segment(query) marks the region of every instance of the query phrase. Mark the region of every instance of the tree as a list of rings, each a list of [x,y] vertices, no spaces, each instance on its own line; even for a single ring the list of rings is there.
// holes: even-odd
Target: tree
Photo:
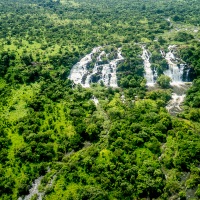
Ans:
[[[90,140],[96,140],[98,138],[99,130],[97,126],[98,125],[91,123],[93,124],[89,124],[86,130],[87,134],[88,133]]]
[[[194,36],[185,32],[178,32],[174,38],[175,41],[183,42],[192,40],[193,38],[194,40]]]
[[[170,84],[171,78],[165,75],[163,75],[159,76],[159,78],[157,79],[157,83],[163,88],[169,88],[170,86]]]
[[[27,66],[30,65],[33,60],[32,55],[24,54],[23,54],[21,58],[21,59]]]
[[[160,45],[164,45],[162,44],[166,43],[166,40],[161,37],[163,36],[159,36],[158,41],[160,44]]]

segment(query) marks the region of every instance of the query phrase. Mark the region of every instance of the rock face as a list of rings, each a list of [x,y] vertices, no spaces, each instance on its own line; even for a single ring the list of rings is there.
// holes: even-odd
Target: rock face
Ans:
[[[121,48],[118,48],[117,51],[106,54],[102,47],[97,47],[93,49],[91,53],[87,55],[83,58],[76,64],[73,67],[70,73],[69,78],[70,79],[76,84],[80,84],[84,87],[90,87],[91,82],[92,83],[98,83],[102,82],[106,86],[114,87],[118,87],[117,82],[116,69],[117,71],[117,64],[124,59],[121,54]]]

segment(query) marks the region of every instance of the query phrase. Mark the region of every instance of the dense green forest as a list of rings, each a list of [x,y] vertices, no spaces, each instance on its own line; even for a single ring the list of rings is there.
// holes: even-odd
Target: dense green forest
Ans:
[[[23,198],[28,194],[32,184],[37,178],[41,176],[41,182],[39,190],[44,200],[97,200],[180,199],[191,199],[196,200],[200,198],[200,33],[199,0],[100,0],[0,0],[0,161],[0,199],[5,200]],[[90,88],[84,88],[80,85],[75,85],[68,78],[71,68],[85,55],[91,52],[93,47],[104,46],[109,53],[121,47],[124,60],[117,67],[118,88],[105,87],[103,84],[93,83]],[[162,84],[164,78],[163,71],[166,67],[166,63],[160,54],[160,49],[166,50],[169,45],[177,45],[177,53],[182,60],[188,64],[191,71],[190,77],[193,82],[187,92],[182,111],[176,116],[171,116],[165,108],[173,91],[169,84]],[[157,88],[150,91],[146,85],[142,55],[141,45],[145,45],[152,53],[151,61],[159,76]],[[37,194],[32,196],[31,200],[39,199]],[[94,96],[99,102],[96,106],[93,100]]]

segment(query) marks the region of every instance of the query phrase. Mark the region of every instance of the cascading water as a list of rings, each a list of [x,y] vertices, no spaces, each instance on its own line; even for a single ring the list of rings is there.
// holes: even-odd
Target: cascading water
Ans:
[[[142,58],[144,62],[145,78],[147,82],[146,85],[149,86],[154,86],[155,82],[155,79],[153,70],[151,68],[151,64],[149,60],[150,60],[150,55],[147,50],[146,50],[144,46],[142,47],[143,51]]]
[[[98,48],[94,48],[91,53],[87,55],[83,58],[75,65],[73,67],[71,70],[69,77],[69,79],[73,80],[75,84],[83,84],[83,77],[87,75],[88,74],[87,65],[92,62],[92,57],[95,53],[99,52],[101,47],[96,47]]]
[[[160,52],[163,58],[164,56],[164,59],[166,55],[164,51],[162,50],[160,50]]]
[[[97,107],[98,103],[99,105],[99,100],[93,95],[91,99]]]
[[[172,93],[172,99],[171,99],[166,107],[166,108],[170,114],[171,113],[173,115],[175,115],[181,111],[182,111],[181,107],[180,107],[183,102],[186,95],[185,94],[179,95],[175,93]]]
[[[168,54],[167,52],[165,58],[168,64],[168,68],[169,67],[165,72],[164,70],[164,74],[170,77],[171,79],[171,85],[179,85],[184,84],[183,80],[183,76],[185,65],[186,64],[180,64],[178,67],[177,60],[178,60],[175,56],[173,52],[176,46],[173,45],[168,47],[169,51]]]
[[[189,73],[190,73],[190,69],[187,69],[186,72],[186,82],[190,82]]]
[[[107,59],[108,58],[108,54],[101,50],[101,47],[96,47],[98,48],[94,48],[92,52],[83,58],[75,65],[73,67],[70,73],[69,78],[69,79],[73,80],[75,84],[80,84],[84,87],[90,87],[90,84],[94,82],[103,82],[105,86],[116,87],[118,87],[117,82],[117,77],[116,73],[117,69],[117,64],[124,59],[122,55],[121,54],[121,48],[118,48],[117,53],[117,58],[110,61],[106,61],[109,62],[105,64],[101,64],[102,62],[102,58],[104,55]],[[96,59],[96,63],[95,63],[93,68],[90,72],[87,68],[88,66],[92,61],[93,57],[95,53],[99,54]]]

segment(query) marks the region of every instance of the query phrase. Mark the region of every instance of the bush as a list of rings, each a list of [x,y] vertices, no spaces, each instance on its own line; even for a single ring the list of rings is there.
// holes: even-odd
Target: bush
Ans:
[[[165,75],[163,75],[159,76],[159,78],[157,79],[157,83],[163,88],[169,88],[170,86],[170,84],[171,78]]]

